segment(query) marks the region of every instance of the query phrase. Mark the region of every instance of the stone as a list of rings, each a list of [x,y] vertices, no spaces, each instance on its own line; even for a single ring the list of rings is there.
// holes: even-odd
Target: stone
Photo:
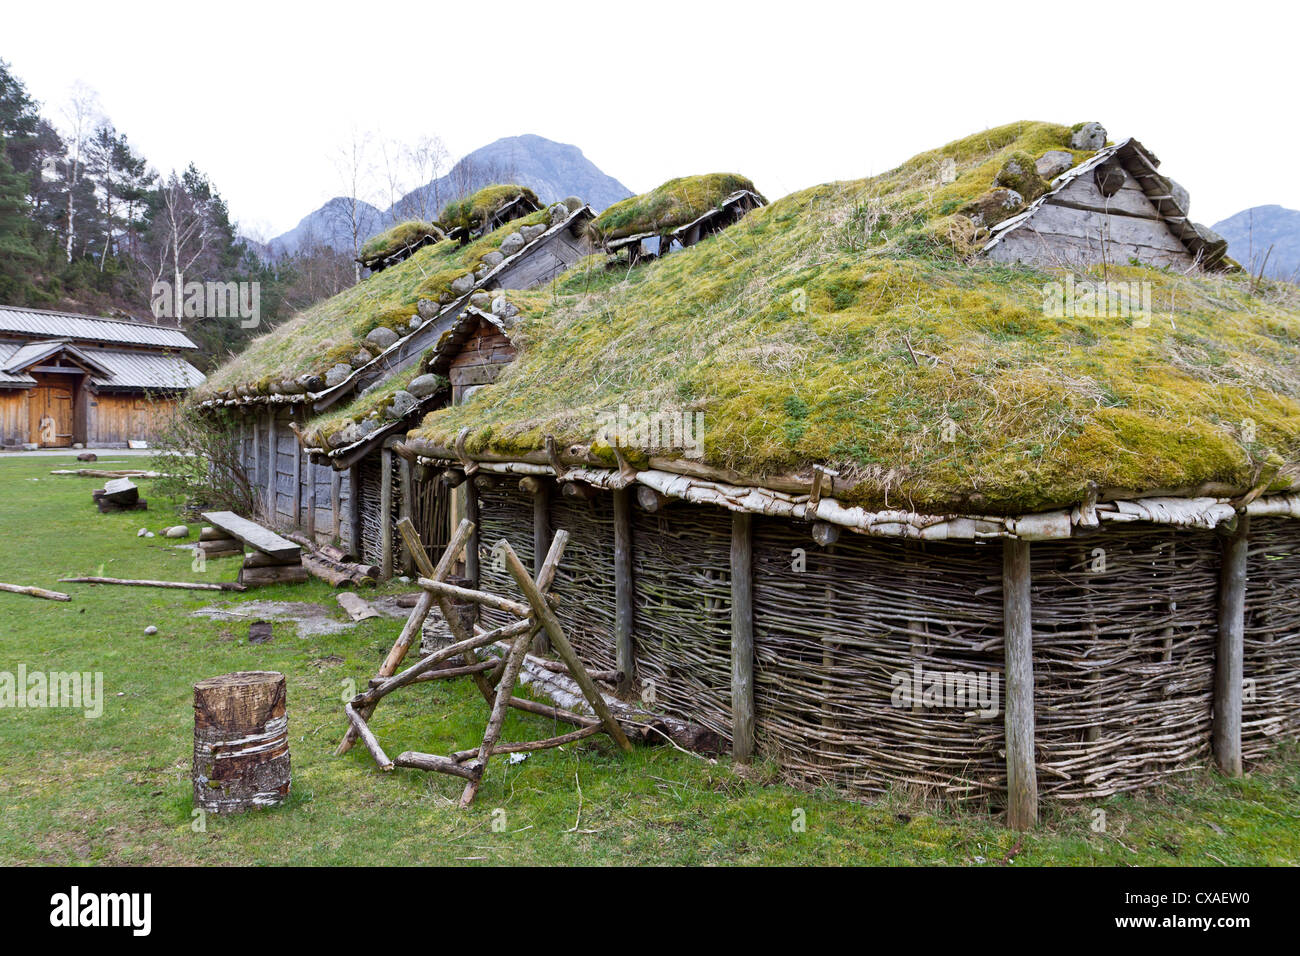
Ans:
[[[151,531],[147,531],[145,535],[146,538],[154,538],[155,534]]]
[[[151,625],[144,628],[144,634],[150,636],[154,635],[158,633],[158,627]]]
[[[568,219],[570,212],[568,208],[563,202],[559,202],[552,205],[548,210],[549,219],[552,226],[564,221]]]
[[[472,290],[476,283],[476,277],[470,273],[466,273],[453,280],[450,286],[451,292],[457,296],[466,294]]]
[[[354,421],[349,423],[329,437],[330,448],[342,448],[360,441],[363,437],[358,426]]]
[[[507,318],[512,317],[518,314],[518,309],[507,299],[503,296],[498,296],[493,301],[491,310],[494,315],[501,318]]]
[[[97,455],[92,452],[84,452],[77,455],[77,460],[84,462],[93,462],[98,460]]]
[[[190,533],[190,529],[185,525],[179,525],[166,528],[163,532],[164,536],[170,539],[181,539],[189,537]]]
[[[490,310],[492,298],[489,293],[480,291],[470,297],[470,305],[481,310]]]
[[[531,243],[546,232],[547,227],[541,224],[523,226],[519,231],[526,243]]]
[[[304,392],[314,392],[319,391],[323,384],[322,380],[319,376],[309,373],[296,377],[295,382],[302,386]]]
[[[1175,181],[1169,180],[1169,190],[1175,204],[1177,205],[1184,215],[1188,215],[1190,211],[1190,196],[1188,190]]]
[[[137,532],[137,537],[145,537],[147,533],[147,529],[142,527]]]
[[[499,264],[504,261],[505,256],[498,250],[491,250],[482,257],[481,262],[491,268],[495,268]]]
[[[990,227],[1012,215],[1024,205],[1023,197],[1015,190],[999,187],[988,191],[962,208],[960,212],[978,226]]]
[[[352,357],[352,365],[355,369],[361,367],[373,360],[373,356],[371,352],[366,349],[362,348]]]
[[[381,426],[377,418],[367,417],[357,424],[357,429],[362,437],[367,437]]]
[[[572,195],[565,198],[563,202],[566,208],[571,212],[576,212],[586,204],[579,196]]]
[[[426,320],[434,318],[440,310],[437,303],[427,298],[419,298],[416,303],[416,307],[418,315]]]
[[[411,317],[408,322],[408,328],[413,331],[418,329],[423,325],[425,320],[418,314]]]
[[[368,333],[365,339],[367,344],[373,346],[381,352],[399,340],[400,336],[390,328],[383,326],[377,326]]]
[[[1107,130],[1099,123],[1093,122],[1083,124],[1072,133],[1069,145],[1073,149],[1095,151],[1104,147],[1107,139]]]
[[[1007,159],[995,178],[995,185],[1017,192],[1024,202],[1031,202],[1047,191],[1048,185],[1037,172],[1034,161],[1027,153],[1017,152]]]
[[[85,445],[80,442],[74,442],[72,446],[74,450],[75,449],[84,449]]]
[[[342,383],[348,379],[352,373],[353,369],[350,365],[340,363],[333,366],[326,372],[325,379],[325,383],[327,387],[334,387]]]
[[[1036,171],[1040,177],[1049,182],[1073,166],[1073,155],[1065,150],[1050,150],[1039,157],[1035,164]]]
[[[513,232],[506,237],[499,246],[499,251],[505,258],[515,254],[523,248],[525,244],[523,237],[519,232]]]
[[[409,413],[417,403],[417,398],[407,390],[398,390],[393,396],[390,404],[385,411],[386,417],[393,420],[399,420]]]
[[[439,377],[433,374],[423,374],[411,380],[407,386],[407,391],[418,398],[425,398],[437,392],[441,384]]]

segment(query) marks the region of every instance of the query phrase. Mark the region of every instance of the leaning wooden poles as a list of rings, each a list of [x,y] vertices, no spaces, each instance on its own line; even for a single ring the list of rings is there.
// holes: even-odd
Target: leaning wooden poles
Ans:
[[[460,803],[463,808],[474,800],[490,756],[501,753],[527,752],[561,746],[603,730],[626,751],[632,746],[573,649],[549,604],[548,594],[569,537],[566,531],[557,531],[534,580],[505,539],[497,544],[527,604],[484,591],[452,585],[445,580],[471,538],[474,525],[463,520],[435,568],[407,518],[397,524],[407,550],[423,575],[419,583],[425,591],[369,689],[355,696],[344,708],[350,726],[336,752],[342,754],[359,738],[383,771],[401,767],[443,772],[466,780]],[[480,746],[446,756],[410,751],[390,759],[368,723],[380,699],[409,684],[462,676],[473,678],[491,708]],[[532,642],[541,633],[545,633],[596,715],[596,719],[513,697],[513,689]],[[580,729],[544,740],[503,744],[499,742],[506,712],[512,707],[545,714]],[[435,602],[439,604],[456,641],[430,654],[401,672],[396,671]],[[519,620],[490,630],[470,626],[451,609],[453,597],[515,615]],[[474,653],[504,639],[509,645],[504,659],[479,661]],[[458,656],[461,665],[440,666]]]

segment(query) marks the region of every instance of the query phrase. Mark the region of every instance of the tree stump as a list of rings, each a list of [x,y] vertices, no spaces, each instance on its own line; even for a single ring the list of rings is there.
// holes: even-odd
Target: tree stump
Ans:
[[[287,798],[290,788],[290,759],[287,726],[285,677],[272,671],[247,671],[206,679],[194,684],[194,709],[195,713],[193,775],[195,805],[211,813],[234,813],[253,807],[277,805]]]

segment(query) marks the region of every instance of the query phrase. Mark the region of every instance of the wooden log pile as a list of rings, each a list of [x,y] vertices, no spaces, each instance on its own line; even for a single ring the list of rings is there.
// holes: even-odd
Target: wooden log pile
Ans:
[[[255,523],[230,512],[205,512],[202,517],[211,523],[213,530],[204,529],[200,534],[200,544],[203,544],[206,532],[208,541],[215,541],[214,551],[229,550],[231,540],[252,549],[245,558],[238,577],[239,583],[250,588],[285,583],[304,583],[308,578],[308,573],[303,564],[301,546]],[[219,532],[224,538],[215,537]]]
[[[205,526],[201,528],[198,548],[205,558],[220,558],[237,555],[243,555],[244,551],[242,542],[230,536],[226,533],[210,526]]]

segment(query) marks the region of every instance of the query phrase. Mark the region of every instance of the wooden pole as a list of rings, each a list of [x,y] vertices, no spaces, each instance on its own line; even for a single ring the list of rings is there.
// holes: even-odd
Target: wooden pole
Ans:
[[[620,694],[628,695],[635,686],[636,670],[634,638],[633,634],[635,593],[633,583],[633,548],[631,522],[630,493],[626,488],[613,491],[614,537],[614,571],[616,610],[615,635],[617,668],[623,675],[618,688]]]
[[[544,479],[538,479],[537,486],[533,498],[534,526],[533,530],[534,562],[534,576],[540,572],[550,547],[552,532],[550,517],[551,483]],[[533,642],[532,652],[540,656],[549,653],[549,639],[544,630],[538,633]]]
[[[748,513],[733,513],[730,558],[731,582],[732,716],[732,750],[734,759],[745,764],[751,759],[754,751],[755,718],[753,662],[752,555],[752,519]]]
[[[293,529],[299,527],[302,520],[301,512],[302,498],[302,464],[305,452],[295,439],[294,443],[293,498],[293,517],[290,525]],[[289,416],[293,417],[292,410]]]
[[[381,574],[384,579],[390,579],[393,575],[394,563],[392,525],[393,492],[392,481],[392,451],[385,446],[381,451],[381,464],[380,513]]]
[[[461,484],[465,498],[465,519],[471,523],[472,529],[465,551],[465,577],[472,581],[475,588],[481,585],[479,569],[480,521],[479,499],[475,483],[470,479]]]
[[[266,520],[272,526],[276,526],[276,492],[278,447],[277,449],[276,409],[272,406],[270,410],[267,442],[269,451],[268,458],[268,473],[266,485]]]
[[[1007,802],[1008,826],[1017,830],[1026,830],[1036,825],[1038,808],[1035,762],[1034,696],[1030,554],[1029,542],[1018,539],[1005,539],[1003,557],[1005,688],[1005,740],[1008,789]]]
[[[1241,735],[1242,726],[1245,593],[1249,531],[1249,515],[1238,515],[1235,528],[1224,536],[1221,562],[1212,733],[1212,749],[1216,762],[1223,773],[1238,778],[1243,774]]]
[[[347,480],[349,515],[349,549],[360,560],[366,560],[361,530],[362,522],[359,494],[359,466],[355,463],[347,468]]]
[[[404,457],[399,460],[400,495],[399,500],[399,519],[413,520],[414,505],[413,498],[413,487],[411,462]],[[415,562],[414,557],[410,550],[404,546],[402,550],[402,565],[404,572],[409,575],[415,571]]]
[[[331,467],[331,488],[330,492],[332,528],[332,537],[337,540],[341,540],[342,530],[342,500],[341,473]]]

